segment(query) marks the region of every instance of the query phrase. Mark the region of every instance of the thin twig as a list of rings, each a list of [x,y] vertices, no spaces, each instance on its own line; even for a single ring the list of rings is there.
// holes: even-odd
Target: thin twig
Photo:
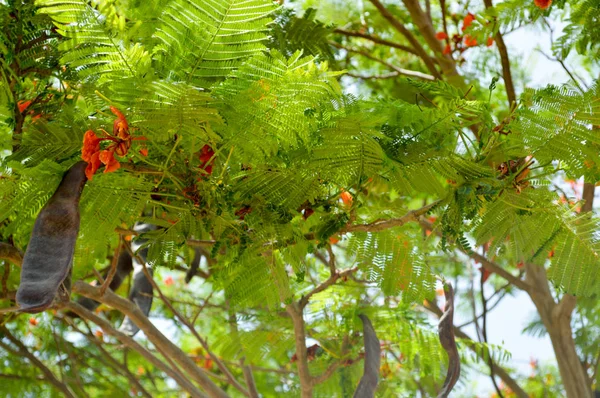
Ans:
[[[105,334],[115,337],[119,341],[137,352],[153,365],[175,380],[180,386],[194,397],[207,397],[199,390],[189,381],[185,375],[170,367],[156,357],[149,351],[138,343],[132,338],[116,329],[107,321],[80,305],[74,302],[68,302],[63,306],[85,319],[87,319],[100,326]],[[97,301],[102,301],[105,295],[111,298],[114,296],[127,303],[130,308],[135,305],[116,295],[109,290],[101,297],[99,293],[99,288],[92,287],[79,280],[73,287],[73,290],[85,296],[85,294],[76,287],[83,285],[88,286],[93,290],[83,289]],[[138,312],[141,313],[138,308]]]
[[[427,53],[424,48],[412,33],[396,18],[389,11],[379,0],[370,0],[372,4],[376,7],[381,14],[392,26],[395,29],[407,39],[418,55],[423,61],[432,75],[437,79],[441,79],[442,77],[431,58]]]
[[[335,33],[341,34],[345,36],[362,38],[371,41],[375,43],[394,48],[416,55],[420,55],[411,47],[399,44],[394,42],[379,38],[375,36],[364,33],[353,31],[348,31],[340,28],[334,30]]]
[[[111,263],[110,268],[105,279],[100,288],[102,296],[106,290],[109,286],[112,281],[117,270],[117,265],[121,249],[121,235],[119,235],[119,241],[115,249]]]
[[[18,249],[11,245],[6,243],[0,242],[0,259],[4,259],[9,261],[21,268],[23,259],[23,255]]]
[[[211,380],[208,377],[187,355],[168,338],[159,331],[142,312],[136,304],[117,295],[108,289],[102,297],[98,288],[94,287],[82,281],[77,281],[73,286],[73,292],[74,292],[103,303],[122,312],[130,318],[136,325],[157,348],[160,347],[166,357],[174,359],[211,397],[229,398],[227,394]]]
[[[408,212],[403,217],[378,221],[368,224],[361,224],[348,226],[341,232],[378,232],[387,229],[401,226],[409,222],[413,222],[418,220],[420,216],[424,215],[441,202],[441,199],[430,204]]]
[[[41,370],[44,375],[44,378],[52,384],[68,398],[75,398],[74,394],[66,384],[57,379],[53,372],[42,362],[36,358],[22,342],[13,335],[5,326],[0,324],[0,332],[2,332],[3,336],[7,338],[17,347],[18,351],[17,356],[26,357],[30,363]],[[8,350],[13,351],[11,348],[0,340],[0,346]]]
[[[527,282],[513,275],[497,264],[481,254],[474,252],[469,253],[465,250],[461,248],[460,250],[474,260],[482,264],[482,267],[494,273],[503,278],[518,288],[526,292],[530,292],[532,290],[532,286]],[[435,233],[439,236],[441,236],[441,232],[436,230],[431,222],[430,222],[422,217],[418,220],[422,227]]]
[[[396,72],[400,75],[417,78],[425,80],[434,81],[435,77],[431,75],[416,71],[400,68],[386,61],[381,59],[374,56],[369,52],[353,48],[347,47],[331,41],[329,44],[337,48],[342,49],[350,53],[355,53],[363,56],[374,61],[386,66]]]
[[[226,377],[229,383],[243,394],[249,397],[249,392],[237,381],[225,365],[210,349],[206,340],[201,337],[187,318],[183,317],[174,307],[168,298],[163,293],[152,277],[148,270],[145,262],[138,254],[134,253],[129,244],[126,244],[126,248],[132,257],[134,257],[143,267],[142,269],[148,280],[152,285],[154,290],[157,291],[161,299],[165,304],[182,323],[186,326],[207,352],[211,358]]]

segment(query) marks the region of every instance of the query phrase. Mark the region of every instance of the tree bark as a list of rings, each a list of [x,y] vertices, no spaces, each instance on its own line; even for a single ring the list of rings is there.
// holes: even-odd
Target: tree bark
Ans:
[[[307,356],[306,338],[302,307],[295,302],[287,305],[286,309],[292,320],[294,328],[296,352],[298,372],[301,388],[301,398],[312,398],[313,394],[313,381],[309,370]]]
[[[567,398],[592,398],[592,393],[586,373],[577,354],[571,324],[571,316],[576,304],[576,298],[566,293],[559,303],[555,302],[549,287],[546,271],[543,267],[533,264],[526,264],[526,280],[537,288],[528,292],[548,332],[555,354]]]

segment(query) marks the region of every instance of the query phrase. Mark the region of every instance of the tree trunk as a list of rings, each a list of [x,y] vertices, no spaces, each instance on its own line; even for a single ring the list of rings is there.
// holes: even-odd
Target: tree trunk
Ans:
[[[576,351],[571,324],[571,316],[576,304],[576,297],[566,294],[557,305],[549,288],[546,271],[543,267],[532,264],[526,264],[527,270],[526,278],[528,282],[537,288],[531,290],[529,294],[538,311],[539,315],[547,330],[552,343],[567,398],[592,398],[592,392],[586,372],[582,366]]]

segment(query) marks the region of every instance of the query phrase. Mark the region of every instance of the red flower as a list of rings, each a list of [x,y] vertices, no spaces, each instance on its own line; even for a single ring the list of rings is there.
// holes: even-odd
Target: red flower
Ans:
[[[492,273],[492,272],[482,267],[479,269],[482,275],[482,281],[485,282],[486,282]]]
[[[444,40],[448,38],[448,35],[444,32],[437,32],[435,36],[438,40]]]
[[[340,196],[345,206],[350,206],[352,205],[353,199],[352,195],[349,192],[343,191]]]
[[[84,136],[82,151],[82,159],[89,163],[92,155],[100,150],[100,143],[101,139],[91,130],[87,130]]]
[[[38,322],[36,318],[32,317],[30,317],[29,322],[30,325],[35,326],[39,323]]]
[[[451,46],[448,44],[447,44],[444,49],[443,52],[444,55],[446,55],[450,54],[452,50],[451,51]]]
[[[545,9],[549,8],[552,3],[552,0],[534,0],[534,4],[539,8],[541,9]]]
[[[467,34],[464,38],[464,42],[467,47],[472,47],[477,45],[477,40],[471,36]]]
[[[213,149],[208,145],[204,145],[201,149],[200,151],[199,158],[200,161],[205,164],[209,162],[214,155],[215,153]]]
[[[114,151],[110,150],[103,150],[102,152],[101,150],[99,157],[101,162],[106,165],[104,172],[105,173],[111,172],[115,171],[120,168],[120,164],[114,157]]]
[[[245,216],[251,212],[252,212],[252,210],[250,206],[246,205],[240,209],[235,212],[235,214],[240,220],[244,220]]]
[[[306,208],[308,209],[304,209],[303,217],[305,221],[307,219],[313,214],[314,214],[314,210],[311,208]]]
[[[124,115],[114,106],[110,106],[110,111],[118,117],[113,124],[113,135],[123,140],[129,140],[129,129],[127,121]]]
[[[208,175],[212,174],[213,167],[212,163],[215,153],[212,147],[208,145],[204,145],[198,153],[198,157],[200,161],[200,168],[203,169],[206,173]]]
[[[475,19],[475,17],[473,14],[469,13],[464,17],[463,22],[462,31],[465,31],[472,23]]]
[[[172,277],[171,276],[167,276],[164,280],[165,285],[170,286],[174,284],[174,281]]]
[[[101,162],[99,158],[100,154],[99,150],[98,152],[93,153],[88,161],[88,165],[85,171],[86,176],[88,180],[92,180],[93,176],[101,164]]]
[[[31,100],[25,101],[21,101],[18,101],[18,108],[20,113],[22,113],[30,106],[32,102]]]
[[[120,168],[120,164],[114,157],[115,153],[120,156],[124,156],[128,153],[132,141],[137,140],[146,140],[146,137],[131,137],[127,121],[122,113],[112,105],[110,109],[117,117],[113,125],[113,134],[111,135],[105,131],[106,137],[100,138],[91,130],[85,132],[82,150],[82,159],[88,163],[86,170],[86,175],[89,181],[92,179],[94,174],[102,163],[106,166],[104,173],[112,172]],[[112,141],[105,150],[100,151],[100,142],[106,140]],[[139,151],[143,156],[147,156],[148,150],[144,147]]]
[[[486,43],[487,47],[489,47],[493,46],[494,42],[494,41],[493,37],[490,37],[488,38]]]

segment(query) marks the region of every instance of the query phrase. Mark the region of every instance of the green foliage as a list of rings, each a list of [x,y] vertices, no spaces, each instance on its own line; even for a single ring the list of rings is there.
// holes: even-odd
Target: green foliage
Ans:
[[[309,8],[302,17],[267,0],[177,0],[129,1],[37,0],[35,6],[15,1],[0,5],[2,56],[0,60],[0,238],[25,252],[35,218],[55,189],[64,171],[80,159],[84,131],[96,131],[103,151],[118,149],[119,170],[109,173],[100,171],[86,184],[80,204],[81,224],[74,260],[73,279],[93,282],[96,270],[107,270],[117,245],[129,242],[135,223],[146,222],[159,227],[142,235],[157,285],[172,305],[155,304],[151,319],[201,367],[215,374],[218,385],[233,396],[238,393],[194,337],[173,315],[173,307],[187,318],[242,381],[241,359],[255,368],[255,380],[264,396],[299,395],[294,327],[288,311],[307,300],[303,313],[308,344],[318,344],[307,364],[313,377],[334,369],[314,390],[315,397],[350,397],[361,375],[363,350],[357,313],[369,313],[384,352],[379,396],[437,395],[447,360],[434,328],[420,306],[426,299],[434,313],[436,277],[467,279],[473,267],[461,254],[482,253],[517,278],[512,266],[524,261],[547,269],[556,294],[572,293],[585,303],[600,294],[598,219],[561,204],[552,184],[563,177],[593,181],[600,179],[598,82],[583,91],[567,85],[525,90],[516,109],[501,105],[485,71],[476,76],[486,84],[453,76],[437,81],[396,78],[347,83],[341,71],[353,68],[378,73],[391,64],[428,72],[416,55],[402,49],[406,43],[369,4],[364,9],[333,1],[317,11]],[[60,313],[40,315],[39,327],[22,316],[0,314],[0,328],[5,324],[78,395],[131,395],[130,374],[155,396],[173,396],[175,383],[133,349],[124,350],[112,338],[95,336],[87,321],[73,320]],[[468,32],[482,41],[493,34],[540,21],[545,12],[528,3],[508,1],[480,13]],[[595,0],[574,5],[567,31],[573,37],[560,39],[556,47],[565,58],[571,48],[597,57]],[[0,343],[0,373],[18,377],[6,394],[53,395],[28,363]],[[350,39],[337,37],[331,21],[342,22],[362,35],[399,41],[397,46],[378,47],[363,37],[376,60],[352,58],[329,44],[346,45]],[[502,346],[461,339],[461,356],[486,367],[490,358],[501,367],[511,358]],[[1,262],[3,309],[15,304],[10,300],[19,283],[18,272]],[[199,247],[203,260],[190,285],[183,285],[179,272],[187,272],[192,250]],[[123,113],[131,140],[114,137],[118,130],[110,105]],[[597,334],[579,332],[576,339],[587,356]],[[123,315],[101,305],[101,315],[116,327]],[[597,323],[597,308],[588,303],[579,316]],[[408,20],[408,11],[398,5],[385,4],[402,21]],[[449,16],[450,32],[460,31],[460,17]],[[425,232],[417,223],[429,216],[435,229]],[[362,98],[349,92],[376,91],[377,97]],[[449,60],[434,53],[436,67]],[[538,333],[540,324],[533,323],[525,330]],[[442,26],[436,9],[430,18]]]
[[[596,0],[584,0],[586,1],[573,2],[571,5],[573,8],[569,16],[568,23],[564,29],[561,37],[557,40],[553,49],[556,55],[561,59],[566,59],[573,48],[580,54],[584,54],[597,58],[600,54],[600,29],[599,25],[600,5],[600,1]]]

